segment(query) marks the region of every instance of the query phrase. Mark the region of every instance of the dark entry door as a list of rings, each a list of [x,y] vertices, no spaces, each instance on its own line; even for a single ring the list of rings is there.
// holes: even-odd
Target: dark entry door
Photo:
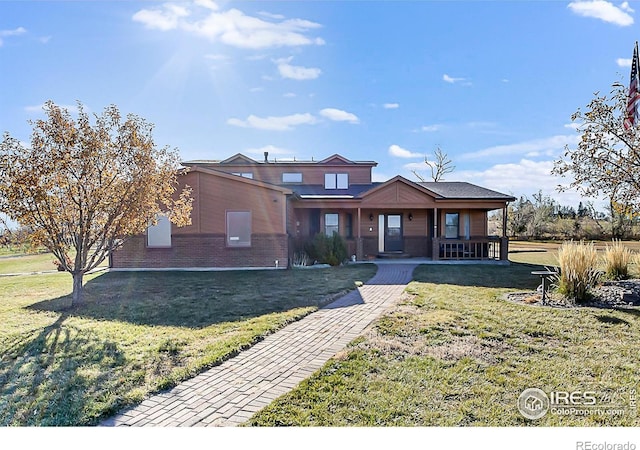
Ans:
[[[385,252],[399,252],[403,251],[402,217],[402,215],[396,214],[390,214],[385,216]]]

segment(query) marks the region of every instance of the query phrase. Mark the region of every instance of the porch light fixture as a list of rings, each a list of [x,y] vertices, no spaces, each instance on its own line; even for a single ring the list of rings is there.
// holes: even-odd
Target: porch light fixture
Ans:
[[[374,220],[374,217],[372,213],[369,215],[369,220],[372,221]]]
[[[410,212],[408,218],[410,222],[411,220],[412,222],[413,218],[412,212],[411,214]]]

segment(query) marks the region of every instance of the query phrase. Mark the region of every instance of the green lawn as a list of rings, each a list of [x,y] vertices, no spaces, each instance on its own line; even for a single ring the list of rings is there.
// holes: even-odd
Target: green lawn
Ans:
[[[375,275],[375,266],[369,264],[318,270],[211,272],[102,273],[86,276],[86,305],[70,308],[71,276],[65,273],[0,277],[0,426],[19,425],[93,425],[126,406],[140,402],[146,395],[169,387],[225,360],[283,326],[310,313],[342,292],[355,288],[356,282],[365,281]]]
[[[572,309],[552,309],[509,303],[501,298],[506,291],[534,289],[539,281],[529,273],[539,267],[515,262],[509,266],[420,266],[399,305],[375,322],[363,335],[311,377],[255,415],[248,424],[255,426],[293,425],[300,426],[638,426],[640,420],[635,409],[629,408],[629,400],[640,387],[640,366],[638,362],[638,343],[640,339],[640,310],[614,311],[590,308]],[[549,413],[537,421],[526,420],[517,410],[517,399],[524,389],[536,387],[545,391],[595,391],[599,410],[621,406],[625,408],[622,415],[562,415]]]
[[[55,258],[52,253],[44,252],[30,254],[7,254],[0,257],[0,274],[34,273],[56,271],[56,266],[54,263]],[[99,267],[107,268],[108,262],[106,259]]]
[[[0,257],[0,274],[6,274],[25,273],[49,271],[55,271],[56,267],[53,262],[55,258],[51,253],[39,253],[38,254],[18,255],[9,255]]]
[[[514,241],[509,243],[509,260],[516,263],[535,264],[546,266],[558,266],[558,250],[562,245],[562,241],[553,242],[543,241]],[[592,241],[595,247],[599,253],[603,254],[608,246],[612,242],[600,241]],[[625,241],[624,245],[635,253],[640,253],[640,242],[636,241]],[[634,263],[631,268],[637,271]]]

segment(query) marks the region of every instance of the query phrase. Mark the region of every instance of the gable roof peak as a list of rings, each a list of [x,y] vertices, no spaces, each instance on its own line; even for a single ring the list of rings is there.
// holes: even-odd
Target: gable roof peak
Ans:
[[[230,164],[235,163],[235,164],[239,163],[248,164],[255,164],[258,162],[257,161],[242,154],[242,153],[238,153],[226,159],[219,162],[219,164]]]
[[[348,159],[336,153],[323,160],[317,162],[320,164],[325,164],[333,162],[339,162],[345,164],[354,164],[354,161]]]

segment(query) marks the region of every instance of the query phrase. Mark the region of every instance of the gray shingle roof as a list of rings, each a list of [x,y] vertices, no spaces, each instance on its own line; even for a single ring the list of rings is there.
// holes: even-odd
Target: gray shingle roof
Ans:
[[[442,197],[448,199],[475,199],[498,200],[505,200],[512,201],[516,199],[513,196],[505,194],[466,182],[452,182],[440,181],[438,182],[420,182],[415,184],[420,185]]]
[[[426,182],[414,183],[427,189],[435,194],[439,198],[461,200],[467,199],[474,200],[491,200],[512,201],[516,199],[512,196],[508,195],[466,182]],[[323,185],[285,185],[302,197],[346,197],[357,198],[368,191],[384,184],[383,182],[375,182],[371,184],[361,185],[350,185],[348,189],[333,189],[329,190],[325,189]]]

